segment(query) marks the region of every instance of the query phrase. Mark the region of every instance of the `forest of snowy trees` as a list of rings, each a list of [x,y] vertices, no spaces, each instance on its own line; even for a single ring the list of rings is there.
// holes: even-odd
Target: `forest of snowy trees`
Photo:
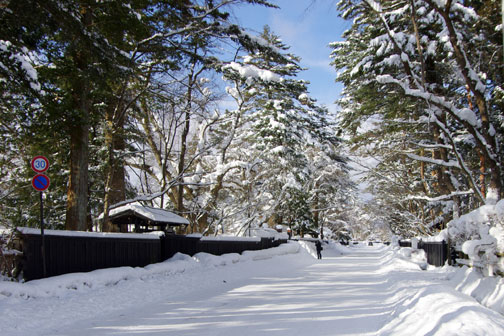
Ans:
[[[46,220],[52,228],[89,231],[100,213],[105,213],[100,230],[116,231],[106,218],[112,206],[135,200],[174,211],[190,220],[188,232],[241,234],[249,225],[289,225],[300,233],[318,234],[325,227],[357,239],[372,238],[387,239],[387,235],[431,235],[447,226],[449,222],[481,206],[496,204],[504,194],[504,175],[502,171],[504,114],[502,26],[499,1],[416,0],[372,1],[342,0],[336,4],[342,18],[352,21],[341,42],[332,43],[328,52],[345,88],[338,102],[340,109],[334,114],[310,97],[299,60],[268,26],[258,35],[234,23],[230,12],[238,6],[275,6],[274,1],[252,0],[1,0],[0,7],[0,129],[3,140],[0,144],[0,218],[5,226],[38,226],[38,201],[30,185],[30,158],[41,153],[50,159],[51,188],[45,194]],[[349,157],[359,157],[371,200],[359,199],[355,178],[351,178]]]
[[[267,26],[260,35],[254,35],[232,22],[229,11],[238,6],[275,6],[262,0],[179,1],[165,0],[84,1],[64,0],[1,1],[0,15],[1,131],[1,217],[6,226],[38,226],[38,202],[29,182],[33,174],[29,163],[32,156],[42,154],[49,158],[51,186],[45,194],[46,221],[50,227],[89,231],[99,214],[104,212],[103,231],[116,231],[107,219],[111,207],[121,202],[142,199],[144,203],[172,210],[190,220],[189,232],[243,232],[246,227],[263,223],[288,225],[302,233],[318,233],[320,225],[335,223],[342,207],[352,199],[353,189],[341,151],[333,116],[308,95],[306,82],[296,76],[302,71],[298,59]]]
[[[333,42],[333,64],[339,71],[338,79],[346,85],[341,102],[342,109],[340,115],[341,125],[350,135],[352,149],[373,163],[367,178],[382,214],[399,233],[413,229],[420,233],[429,234],[434,230],[444,228],[449,221],[482,205],[496,203],[503,195],[502,149],[504,112],[502,29],[499,1],[376,1],[368,0],[355,2],[342,0],[338,5],[343,17],[353,21],[353,27],[344,33],[345,42]]]

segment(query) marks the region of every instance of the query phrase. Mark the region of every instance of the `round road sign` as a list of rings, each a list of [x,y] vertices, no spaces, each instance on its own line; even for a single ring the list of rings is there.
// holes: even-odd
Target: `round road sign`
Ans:
[[[37,156],[33,158],[31,162],[31,166],[34,171],[38,173],[42,173],[46,171],[49,167],[49,162],[47,158],[43,156]]]
[[[50,182],[50,178],[43,174],[38,174],[32,178],[32,187],[38,191],[44,191],[49,188]]]

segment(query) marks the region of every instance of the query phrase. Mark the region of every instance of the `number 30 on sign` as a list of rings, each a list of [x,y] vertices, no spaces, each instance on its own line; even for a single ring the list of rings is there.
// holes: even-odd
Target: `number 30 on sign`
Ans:
[[[31,164],[32,169],[37,173],[42,173],[46,171],[49,167],[49,162],[47,158],[43,156],[37,156],[32,159]]]

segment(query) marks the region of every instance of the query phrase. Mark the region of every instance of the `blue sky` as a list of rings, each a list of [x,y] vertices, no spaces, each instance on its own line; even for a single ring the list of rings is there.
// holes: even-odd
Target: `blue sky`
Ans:
[[[343,20],[337,16],[336,0],[270,0],[282,8],[272,9],[259,6],[244,6],[233,11],[237,21],[244,26],[258,32],[262,31],[263,25],[268,25],[275,34],[279,35],[285,44],[291,47],[290,51],[301,58],[301,66],[308,69],[300,74],[301,79],[310,81],[309,91],[311,96],[334,111],[336,109],[334,102],[338,97],[342,88],[341,84],[335,82],[336,72],[329,64],[330,60],[329,56],[331,51],[327,44],[334,41],[342,40],[341,36],[344,31],[350,28],[351,23]]]

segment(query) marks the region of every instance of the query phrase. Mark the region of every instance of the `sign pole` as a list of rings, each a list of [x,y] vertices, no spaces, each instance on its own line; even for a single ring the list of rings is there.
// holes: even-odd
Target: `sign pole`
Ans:
[[[42,258],[43,274],[44,278],[47,276],[46,265],[45,240],[44,230],[43,209],[43,191],[40,191],[40,218],[41,238],[41,250]]]
[[[43,205],[43,191],[47,190],[50,184],[50,180],[47,176],[43,174],[49,167],[49,160],[44,156],[39,155],[34,157],[31,161],[31,167],[37,174],[32,180],[32,185],[35,190],[39,191],[40,197],[40,218],[41,240],[41,251],[42,261],[43,275],[44,279],[47,276],[46,259],[45,236],[44,234]]]

